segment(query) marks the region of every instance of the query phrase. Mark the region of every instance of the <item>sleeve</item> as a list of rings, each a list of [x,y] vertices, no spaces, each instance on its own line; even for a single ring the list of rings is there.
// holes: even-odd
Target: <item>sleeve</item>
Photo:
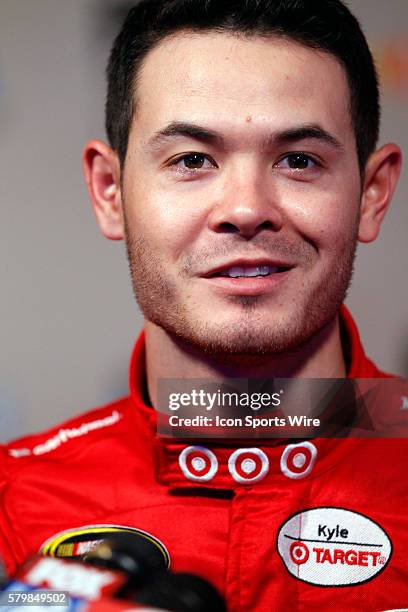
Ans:
[[[7,576],[13,575],[17,568],[17,562],[13,552],[13,548],[12,544],[13,540],[13,531],[7,513],[6,496],[9,480],[7,466],[7,462],[8,456],[6,447],[0,445],[0,561],[2,565],[4,565]]]

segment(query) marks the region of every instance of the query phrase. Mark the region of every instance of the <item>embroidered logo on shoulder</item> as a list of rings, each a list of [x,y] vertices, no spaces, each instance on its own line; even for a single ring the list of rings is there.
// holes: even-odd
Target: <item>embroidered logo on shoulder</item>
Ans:
[[[93,421],[85,422],[77,427],[67,428],[60,428],[55,435],[47,439],[44,443],[38,444],[32,449],[25,448],[9,449],[8,454],[13,457],[18,458],[33,455],[37,456],[51,452],[72,439],[86,435],[93,431],[111,426],[117,423],[123,417],[118,411],[114,410],[110,415]]]
[[[40,553],[48,556],[64,558],[79,558],[87,554],[93,550],[103,541],[113,534],[118,533],[128,533],[133,540],[138,539],[143,540],[144,550],[149,543],[151,547],[151,557],[156,560],[158,566],[162,566],[167,569],[170,565],[170,559],[168,551],[162,542],[152,535],[142,530],[130,527],[117,525],[87,525],[78,528],[64,531],[58,533],[46,540],[40,548]]]
[[[376,523],[365,515],[346,509],[334,507],[321,507],[301,511],[292,516],[280,527],[277,538],[277,548],[284,565],[292,576],[308,584],[331,587],[353,586],[369,581],[385,569],[392,555],[392,543],[385,531]]]

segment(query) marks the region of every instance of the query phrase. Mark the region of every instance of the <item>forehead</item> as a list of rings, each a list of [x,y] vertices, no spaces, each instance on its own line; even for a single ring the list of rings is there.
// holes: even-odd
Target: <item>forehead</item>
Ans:
[[[176,120],[216,121],[232,128],[241,117],[254,119],[254,124],[260,127],[284,128],[288,124],[316,122],[335,133],[344,142],[354,139],[350,114],[349,89],[345,72],[339,61],[330,54],[312,49],[281,37],[244,36],[226,33],[209,33],[181,32],[163,40],[147,54],[140,71],[137,85],[135,129],[139,123],[147,131],[153,130],[163,123]]]

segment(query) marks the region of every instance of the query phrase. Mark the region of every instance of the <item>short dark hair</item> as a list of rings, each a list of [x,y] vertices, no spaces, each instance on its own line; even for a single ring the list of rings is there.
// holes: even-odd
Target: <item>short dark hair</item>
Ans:
[[[126,156],[129,132],[136,105],[136,87],[140,66],[149,51],[166,37],[180,31],[241,33],[242,35],[279,36],[292,40],[313,49],[325,51],[335,57],[345,69],[350,91],[350,112],[355,134],[360,171],[363,172],[369,155],[374,151],[378,139],[380,115],[378,80],[372,55],[358,21],[341,0],[141,0],[129,13],[114,43],[107,68],[108,88],[106,107],[106,128],[111,147],[117,151],[122,165]]]

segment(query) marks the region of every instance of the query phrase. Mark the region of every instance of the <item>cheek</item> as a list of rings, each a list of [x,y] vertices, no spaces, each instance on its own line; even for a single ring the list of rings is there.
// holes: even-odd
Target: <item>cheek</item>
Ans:
[[[128,191],[126,201],[126,217],[129,230],[135,238],[141,237],[149,249],[159,257],[168,257],[175,259],[191,246],[196,240],[203,222],[202,210],[197,206],[193,209],[191,205],[187,207],[180,197],[163,192],[156,192],[151,188],[146,187],[145,189],[133,189]]]
[[[291,206],[290,216],[296,231],[309,241],[320,251],[332,251],[341,247],[355,237],[356,228],[358,223],[359,202],[355,192],[338,194],[311,194],[300,202]]]

